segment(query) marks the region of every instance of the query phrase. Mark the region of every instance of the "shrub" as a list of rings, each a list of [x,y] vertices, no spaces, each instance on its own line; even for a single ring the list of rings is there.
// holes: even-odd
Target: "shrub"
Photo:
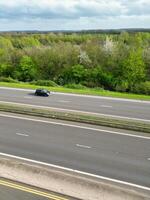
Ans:
[[[115,90],[118,92],[127,92],[129,87],[129,85],[127,81],[121,81],[117,83],[115,87]]]
[[[148,82],[144,82],[136,84],[131,90],[131,92],[135,93],[140,94],[150,95],[150,81],[146,81]]]
[[[104,87],[106,89],[112,89],[113,87],[113,78],[111,74],[107,72],[106,74],[105,70],[104,72],[100,66],[97,67],[93,69],[89,69],[87,75],[87,81],[85,83],[86,86],[89,87]]]
[[[0,77],[0,82],[6,82],[15,83],[19,83],[19,81],[14,79],[10,77]]]
[[[31,84],[33,84],[41,86],[49,86],[54,87],[58,86],[56,83],[50,80],[39,80],[35,81],[32,81]]]
[[[66,84],[65,87],[73,89],[85,89],[86,87],[80,84],[77,84],[74,83],[70,84]]]
[[[106,90],[102,87],[95,87],[93,88],[92,89],[92,90],[97,91],[108,91]]]
[[[37,71],[35,66],[33,62],[31,57],[27,56],[24,55],[20,60],[20,62],[16,69],[16,71],[14,73],[14,77],[18,79],[20,81],[21,81],[25,82],[34,80],[37,76]]]
[[[86,80],[87,71],[88,70],[83,67],[85,66],[79,65],[74,65],[76,66],[69,67],[65,69],[64,70],[60,77],[59,76],[57,81],[60,85],[71,84],[69,83],[75,84],[73,83],[77,84],[80,84],[81,82],[82,80],[82,82]]]

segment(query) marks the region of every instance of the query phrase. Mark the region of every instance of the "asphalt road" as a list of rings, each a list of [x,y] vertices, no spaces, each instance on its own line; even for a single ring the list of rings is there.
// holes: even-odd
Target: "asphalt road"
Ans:
[[[144,186],[150,187],[150,137],[145,137],[143,136],[139,137],[132,135],[124,134],[119,132],[117,133],[101,130],[85,128],[86,127],[77,127],[50,122],[51,123],[46,123],[38,121],[27,120],[23,119],[18,119],[0,115],[0,152],[10,154],[35,160],[53,164],[86,172],[119,180]]]
[[[73,200],[73,198],[72,198],[58,194],[51,192],[47,191],[34,187],[33,187],[23,184],[17,182],[9,181],[11,180],[0,179],[0,199],[3,200],[57,200]]]
[[[0,101],[15,102],[20,103],[31,104],[50,107],[61,108],[69,110],[74,110],[87,112],[100,114],[117,116],[119,117],[138,118],[136,119],[146,120],[150,122],[150,102],[148,103],[140,101],[120,100],[115,99],[111,98],[99,97],[87,97],[79,95],[75,95],[63,94],[53,93],[48,97],[37,97],[33,95],[33,92],[8,89],[4,89],[0,88]]]

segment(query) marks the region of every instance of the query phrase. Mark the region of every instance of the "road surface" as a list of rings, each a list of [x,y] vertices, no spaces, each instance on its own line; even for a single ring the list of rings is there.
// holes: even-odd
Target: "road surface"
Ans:
[[[0,199],[3,200],[73,200],[73,198],[72,198],[58,194],[51,192],[47,191],[34,187],[29,186],[24,184],[19,183],[4,179],[0,179]]]
[[[94,126],[80,125],[66,124],[56,121],[52,121],[36,118],[32,119],[31,117],[18,117],[17,115],[1,114],[0,115],[0,152],[48,163],[49,163],[86,172],[115,179],[148,187],[150,187],[150,138],[148,134],[136,133],[139,135],[133,135],[126,131],[119,131],[117,132],[109,129],[103,130]]]
[[[33,104],[33,105],[50,107],[69,110],[73,110],[93,113],[97,114],[116,116],[120,118],[122,117],[129,118],[134,118],[149,122],[150,122],[150,102],[147,102],[127,100],[103,97],[97,97],[78,95],[65,94],[57,93],[52,93],[49,98],[45,97],[38,97],[33,95],[33,91],[8,89],[0,88],[0,101],[13,102],[28,104]]]

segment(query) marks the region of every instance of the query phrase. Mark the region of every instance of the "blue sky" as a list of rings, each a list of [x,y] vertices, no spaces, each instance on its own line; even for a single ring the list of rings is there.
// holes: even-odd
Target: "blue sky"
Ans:
[[[67,30],[96,29],[104,29],[127,28],[150,28],[150,0],[7,0],[0,0],[0,31],[9,30]]]

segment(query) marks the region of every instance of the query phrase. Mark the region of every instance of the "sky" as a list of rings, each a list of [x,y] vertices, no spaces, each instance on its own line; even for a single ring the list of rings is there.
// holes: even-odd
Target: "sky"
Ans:
[[[21,30],[37,30],[41,31],[58,30],[74,30],[97,29],[106,29],[129,28],[150,28],[150,0],[0,0],[0,31]]]

